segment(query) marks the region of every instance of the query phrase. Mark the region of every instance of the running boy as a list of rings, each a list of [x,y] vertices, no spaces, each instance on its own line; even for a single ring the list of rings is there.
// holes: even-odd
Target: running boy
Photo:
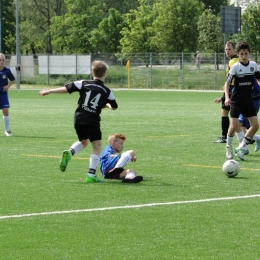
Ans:
[[[10,129],[10,121],[9,110],[10,106],[8,96],[8,91],[15,79],[10,69],[4,66],[5,62],[5,58],[4,54],[0,53],[0,109],[2,109],[4,127],[5,131],[4,132],[5,136],[12,136]]]
[[[244,160],[245,151],[244,147],[248,144],[252,143],[252,139],[254,135],[257,131],[259,127],[258,119],[254,105],[251,92],[254,85],[254,76],[256,79],[260,79],[260,75],[258,67],[256,63],[249,60],[250,50],[249,45],[245,42],[240,42],[237,46],[237,53],[239,57],[239,62],[235,63],[231,68],[228,75],[227,80],[224,86],[225,92],[225,104],[226,106],[230,105],[231,124],[228,131],[226,149],[226,155],[228,159],[234,158],[233,157],[232,143],[234,138],[235,130],[239,127],[239,123],[238,119],[240,114],[249,119],[250,127],[246,133],[243,140],[236,149],[237,156],[242,160]],[[230,98],[229,89],[233,78],[235,78],[235,87],[234,87]]]
[[[87,146],[89,141],[91,142],[92,146],[92,155],[91,153],[88,173],[86,179],[86,183],[104,182],[96,177],[96,169],[100,158],[102,133],[100,127],[100,116],[102,108],[109,108],[113,110],[117,109],[118,105],[112,92],[109,88],[104,85],[104,79],[105,81],[108,66],[104,61],[97,60],[92,63],[92,72],[93,80],[82,80],[69,83],[63,87],[39,92],[39,96],[43,96],[54,93],[68,93],[79,92],[79,98],[74,117],[74,127],[78,136],[78,141],[72,144],[69,150],[64,150],[60,164],[60,169],[63,173],[65,171],[68,163],[72,156],[79,152]]]
[[[129,161],[135,162],[136,158],[134,150],[127,151],[120,154],[123,148],[124,142],[127,137],[122,134],[113,134],[108,136],[108,145],[104,149],[100,157],[100,169],[104,178],[115,179],[119,179],[123,181],[121,182],[128,183],[137,183],[143,180],[143,176],[136,176],[136,171],[131,169],[123,169]]]

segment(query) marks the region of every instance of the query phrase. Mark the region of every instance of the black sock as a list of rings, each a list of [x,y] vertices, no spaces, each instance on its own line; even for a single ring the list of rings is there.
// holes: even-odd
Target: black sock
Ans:
[[[88,173],[91,174],[95,174],[96,173],[96,169],[89,168]]]
[[[229,117],[223,117],[221,118],[222,134],[222,138],[226,139],[227,137],[227,135],[229,127],[230,121],[229,122]]]

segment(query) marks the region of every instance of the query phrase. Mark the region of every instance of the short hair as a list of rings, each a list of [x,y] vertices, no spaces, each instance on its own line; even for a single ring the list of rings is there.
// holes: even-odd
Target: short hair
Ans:
[[[239,42],[237,45],[236,49],[237,51],[238,52],[243,49],[244,50],[248,50],[249,53],[250,51],[250,50],[249,46],[247,42]]]
[[[104,61],[98,60],[94,60],[96,61],[93,61],[92,65],[92,69],[94,76],[98,77],[102,77],[106,72],[108,68],[108,66]]]
[[[228,41],[227,40],[226,45],[228,45],[232,46],[233,50],[234,49],[236,48],[236,44],[234,42]]]
[[[126,140],[126,136],[122,134],[112,134],[111,135],[110,134],[108,138],[108,142],[110,145],[117,139],[121,139],[125,141]]]
[[[4,59],[5,60],[6,59],[4,54],[2,53],[0,53],[0,57],[1,55]]]

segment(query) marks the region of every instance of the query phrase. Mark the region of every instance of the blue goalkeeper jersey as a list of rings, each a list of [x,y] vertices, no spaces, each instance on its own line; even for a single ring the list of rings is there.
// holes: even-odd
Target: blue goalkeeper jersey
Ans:
[[[6,67],[4,67],[0,72],[0,96],[1,94],[3,95],[7,95],[7,91],[4,91],[3,88],[4,86],[8,85],[8,80],[13,81],[15,80],[15,78],[12,73],[10,69]]]
[[[103,177],[105,177],[108,172],[114,168],[120,157],[120,154],[116,155],[115,156],[115,152],[112,146],[111,145],[107,145],[102,152],[100,158],[100,169],[102,173]],[[114,155],[114,157],[110,158],[111,155]]]

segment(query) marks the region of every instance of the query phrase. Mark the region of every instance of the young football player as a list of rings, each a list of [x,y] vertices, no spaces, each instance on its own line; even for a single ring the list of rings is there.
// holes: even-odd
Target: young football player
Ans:
[[[79,92],[79,97],[74,117],[74,127],[79,140],[72,144],[69,150],[64,150],[60,164],[60,170],[64,172],[71,157],[78,153],[87,146],[89,141],[92,143],[92,152],[90,159],[88,173],[86,179],[86,183],[104,182],[96,177],[96,169],[99,162],[101,150],[101,143],[102,135],[100,127],[100,115],[103,108],[109,108],[113,110],[117,109],[118,105],[112,92],[109,88],[104,85],[108,66],[104,61],[97,60],[92,63],[92,72],[93,80],[85,80],[75,81],[67,84],[63,87],[39,92],[39,96],[43,96],[54,93],[70,93]]]
[[[10,106],[8,96],[8,91],[9,89],[12,85],[15,79],[10,69],[6,67],[5,66],[5,55],[1,53],[0,54],[0,109],[2,110],[4,127],[4,134],[9,137],[13,135],[12,134],[10,130],[10,119],[9,110]]]
[[[258,81],[259,84],[260,74],[259,69],[257,65],[254,61],[249,61],[250,50],[249,46],[247,42],[240,42],[237,46],[237,53],[239,57],[239,62],[235,63],[231,68],[228,75],[226,82],[224,86],[225,92],[225,104],[226,106],[230,105],[231,124],[228,131],[226,147],[226,155],[228,159],[233,158],[233,153],[232,146],[234,135],[236,130],[240,127],[238,119],[240,114],[249,119],[250,127],[245,134],[243,140],[236,149],[237,156],[242,160],[244,160],[245,150],[246,145],[252,143],[254,134],[256,133],[259,127],[259,124],[256,111],[254,105],[251,92],[254,85],[254,76]],[[235,79],[235,84],[231,94],[229,92],[230,85],[233,79]]]
[[[126,136],[122,134],[111,134],[108,138],[108,145],[104,149],[100,157],[100,169],[104,178],[113,179],[118,179],[125,183],[138,183],[143,180],[143,176],[136,176],[137,172],[132,169],[123,169],[129,161],[135,162],[136,158],[134,150],[129,150],[125,152],[121,153],[124,146],[124,141],[126,140]]]

